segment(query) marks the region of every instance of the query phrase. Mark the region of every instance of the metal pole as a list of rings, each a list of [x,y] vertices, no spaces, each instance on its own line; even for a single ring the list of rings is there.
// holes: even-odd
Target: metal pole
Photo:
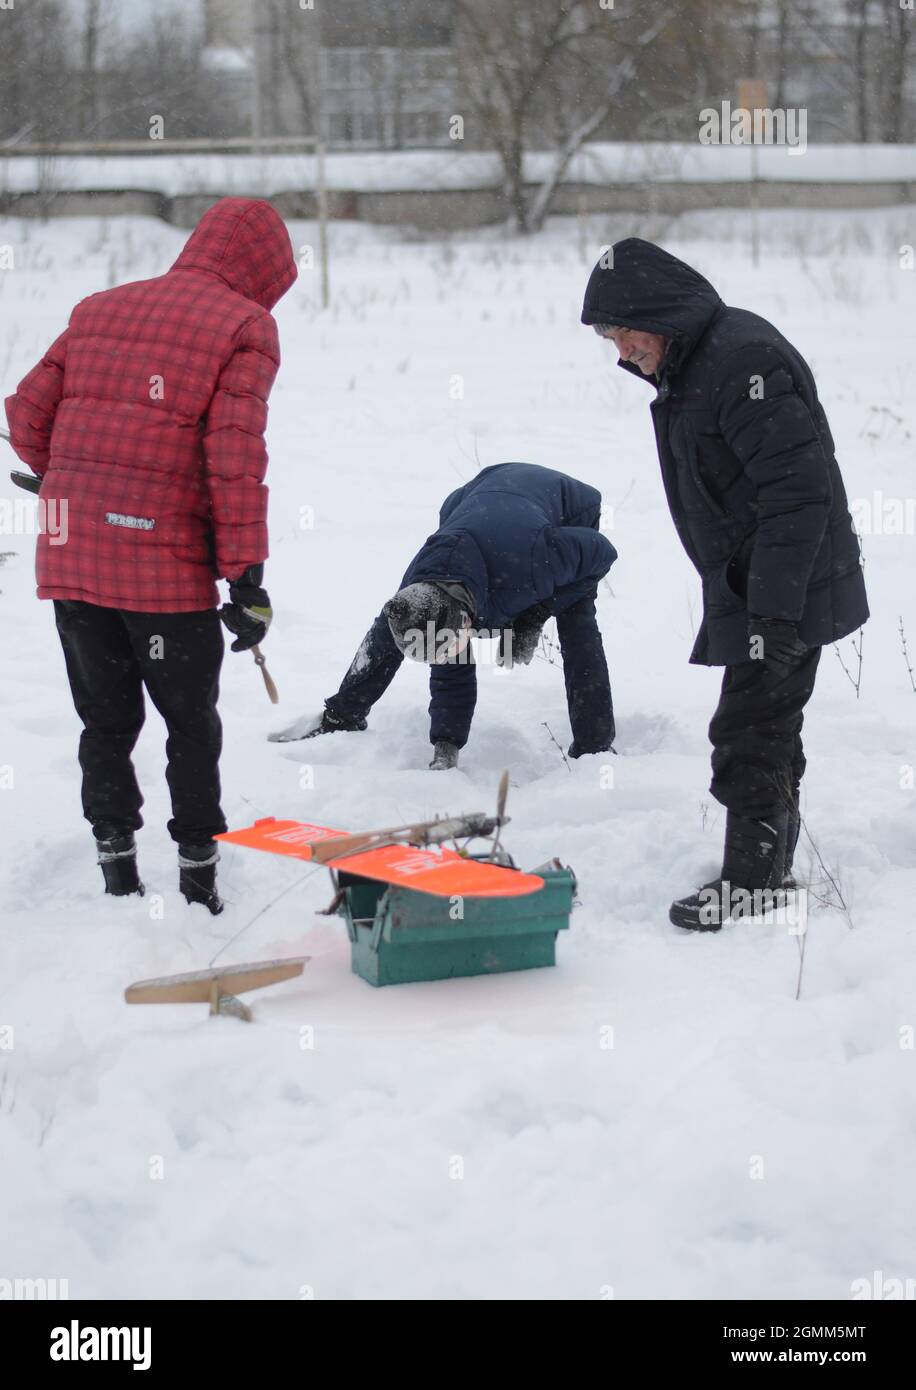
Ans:
[[[326,176],[326,151],[323,91],[323,67],[320,12],[316,9],[311,12],[311,67],[313,98],[312,102],[316,159],[316,196],[319,231],[319,254],[321,274],[321,308],[328,309],[330,301],[330,280],[328,234],[328,202]]]
[[[253,151],[256,156],[261,154],[261,144],[263,136],[263,98],[261,68],[261,30],[256,14],[252,19],[252,53],[253,57],[252,110],[252,125]],[[257,158],[256,163],[258,172],[257,176],[261,184],[261,190],[264,190],[264,158]]]
[[[752,263],[755,269],[759,266],[760,252],[759,213],[760,200],[759,187],[759,154],[756,141],[757,125],[756,112],[767,108],[767,86],[765,81],[757,78],[740,78],[737,84],[738,106],[750,115],[752,128],[751,134],[750,177],[749,201],[751,218],[751,241]]]
[[[330,301],[330,280],[328,234],[328,204],[325,165],[325,146],[323,133],[319,133],[316,146],[317,160],[317,176],[316,185],[319,228],[319,247],[321,271],[321,285],[322,307],[328,309]]]
[[[760,252],[759,221],[759,188],[758,147],[752,137],[751,154],[751,198],[751,232],[752,264],[755,269],[759,268]]]

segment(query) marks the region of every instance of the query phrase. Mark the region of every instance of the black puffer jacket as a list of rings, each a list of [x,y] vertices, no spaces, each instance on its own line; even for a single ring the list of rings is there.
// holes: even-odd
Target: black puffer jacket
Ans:
[[[602,258],[589,279],[582,316],[584,324],[606,323],[664,335],[670,343],[659,376],[643,378],[658,390],[652,409],[663,480],[672,517],[685,549],[702,577],[704,617],[690,660],[706,665],[732,665],[748,659],[747,614],[797,622],[801,639],[811,647],[831,643],[857,629],[869,617],[860,556],[830,432],[809,365],[773,325],[753,313],[725,305],[709,282],[691,267],[652,244],[632,237],[613,246],[613,268]],[[637,366],[620,364],[640,377]]]

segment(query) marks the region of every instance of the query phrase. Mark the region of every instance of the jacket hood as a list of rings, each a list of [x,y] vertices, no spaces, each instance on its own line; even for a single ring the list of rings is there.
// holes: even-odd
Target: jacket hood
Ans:
[[[288,231],[281,217],[267,201],[232,197],[220,200],[204,214],[172,268],[176,270],[199,270],[216,274],[233,290],[270,311],[296,280],[298,272]]]
[[[610,324],[663,335],[671,342],[665,366],[676,368],[690,352],[724,304],[713,286],[693,268],[652,243],[636,238],[628,238],[613,246],[611,258],[602,257],[592,272],[586,290],[581,320],[585,325]]]

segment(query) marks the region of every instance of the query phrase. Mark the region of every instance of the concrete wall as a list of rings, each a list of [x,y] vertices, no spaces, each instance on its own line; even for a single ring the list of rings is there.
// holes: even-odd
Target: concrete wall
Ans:
[[[552,212],[560,213],[632,211],[649,210],[662,213],[674,213],[711,208],[749,208],[753,191],[747,182],[684,183],[660,181],[647,184],[592,185],[568,184],[559,188],[552,204]],[[762,208],[789,209],[852,209],[916,203],[916,182],[829,183],[761,182],[756,185],[758,205]]]
[[[331,191],[328,196],[330,217],[379,224],[405,225],[436,233],[495,224],[507,218],[507,207],[501,193],[494,189],[385,192]],[[668,214],[708,208],[749,208],[752,191],[747,183],[658,182],[598,185],[566,183],[557,190],[551,211],[560,214],[635,212]],[[158,217],[180,228],[192,228],[218,195],[214,194],[185,194],[172,196],[148,190],[52,191],[0,194],[0,213],[21,217],[143,215]],[[760,208],[815,209],[853,209],[916,203],[916,182],[827,183],[759,182],[757,188]],[[316,197],[310,190],[284,190],[271,195],[271,200],[283,217],[309,219],[316,217]]]

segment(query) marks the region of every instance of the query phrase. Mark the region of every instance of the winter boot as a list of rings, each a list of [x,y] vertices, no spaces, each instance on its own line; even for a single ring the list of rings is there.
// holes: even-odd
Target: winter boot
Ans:
[[[584,756],[604,753],[607,752],[617,753],[609,743],[600,748],[584,749],[575,740],[568,746],[567,755],[571,759],[575,760]]]
[[[216,885],[216,866],[219,859],[218,847],[215,842],[210,841],[202,845],[179,844],[178,848],[179,878],[180,890],[189,904],[200,903],[206,906],[212,915],[219,915],[225,906],[218,896]]]
[[[726,919],[738,920],[756,915],[784,901],[784,892],[780,892],[785,854],[787,813],[782,811],[765,820],[754,820],[728,812],[721,877],[705,885],[695,893],[672,903],[668,917],[675,926],[697,931],[718,931]]]
[[[457,767],[459,752],[459,748],[448,740],[439,740],[434,745],[434,756],[428,767],[433,770],[448,770]]]
[[[94,827],[98,856],[98,862],[102,869],[106,894],[121,896],[136,894],[142,896],[145,891],[138,875],[136,842],[133,833],[120,831],[110,826],[101,825]]]

